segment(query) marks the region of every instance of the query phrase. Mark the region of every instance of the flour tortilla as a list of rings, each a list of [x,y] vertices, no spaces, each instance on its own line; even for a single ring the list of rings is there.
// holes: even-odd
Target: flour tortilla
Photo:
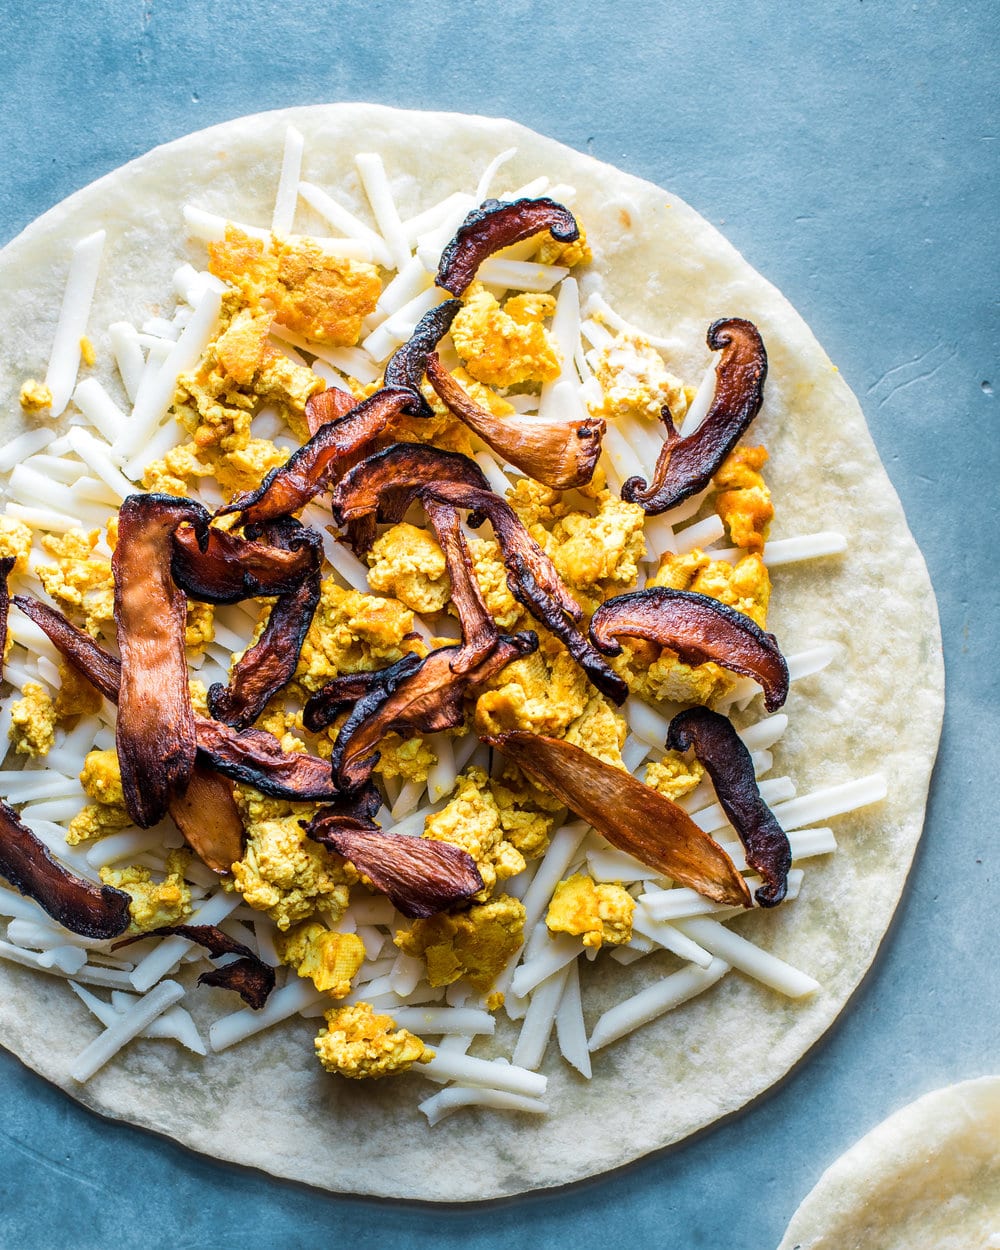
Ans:
[[[943,681],[939,625],[927,572],[852,394],[797,313],[706,221],[673,195],[505,120],[347,104],[280,111],[226,123],[155,150],[76,194],[49,212],[0,253],[0,407],[7,437],[28,424],[15,403],[19,384],[45,367],[72,242],[101,227],[109,233],[91,324],[101,379],[118,394],[105,328],[117,319],[135,322],[172,307],[171,274],[184,259],[204,268],[204,246],[186,242],[180,208],[185,201],[252,225],[269,226],[286,127],[291,122],[305,135],[304,178],[330,189],[353,211],[370,220],[353,157],[360,149],[381,152],[404,218],[469,185],[496,153],[518,147],[501,180],[513,188],[543,173],[576,189],[575,210],[586,226],[596,258],[581,287],[600,290],[622,315],[677,342],[670,367],[696,383],[709,362],[705,330],[718,316],[748,316],[763,333],[770,361],[765,403],[751,435],[771,450],[768,476],[778,508],[777,537],[837,528],[850,542],[846,556],[776,571],[771,627],[788,653],[831,639],[843,653],[829,671],[792,686],[789,733],[776,749],[776,776],[788,770],[802,792],[881,770],[890,783],[887,801],[833,822],[841,851],[810,864],[800,900],[773,913],[748,915],[738,930],[817,978],[823,989],[796,1003],[734,973],[704,995],[597,1055],[591,1083],[549,1058],[549,1118],[472,1110],[430,1129],[415,1105],[432,1087],[416,1075],[357,1084],[324,1075],[313,1057],[314,1022],[297,1021],[203,1060],[162,1041],[136,1041],[84,1087],[68,1078],[69,1063],[94,1033],[94,1020],[62,981],[7,964],[0,966],[3,1043],[26,1063],[95,1110],[152,1129],[205,1153],[336,1191],[459,1202],[519,1193],[599,1174],[675,1141],[742,1107],[786,1073],[827,1029],[863,977],[891,920],[919,837],[942,713]],[[654,970],[603,959],[584,988],[589,1028],[602,1010],[642,987]],[[302,210],[296,230],[330,232]],[[196,1016],[210,991],[192,995]]]
[[[988,1076],[933,1091],[889,1117],[853,1146],[826,1171],[794,1215],[778,1250],[1000,1250],[1000,1076]]]

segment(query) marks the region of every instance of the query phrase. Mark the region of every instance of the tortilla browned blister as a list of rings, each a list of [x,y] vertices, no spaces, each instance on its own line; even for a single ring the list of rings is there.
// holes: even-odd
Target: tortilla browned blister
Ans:
[[[292,122],[306,138],[303,177],[330,190],[361,218],[370,219],[353,160],[359,149],[381,153],[403,217],[465,189],[494,155],[515,146],[503,184],[516,187],[542,174],[576,189],[573,207],[594,249],[594,263],[578,272],[583,293],[597,289],[623,315],[677,345],[666,353],[673,373],[696,383],[708,364],[705,329],[720,316],[750,318],[762,332],[770,361],[765,400],[752,437],[770,449],[768,478],[777,506],[776,536],[837,529],[848,538],[845,555],[775,570],[770,625],[787,654],[832,639],[841,656],[825,673],[794,685],[786,708],[791,726],[775,749],[777,770],[793,774],[800,792],[880,771],[889,779],[887,800],[832,822],[841,850],[811,863],[802,895],[793,905],[740,918],[738,930],[817,979],[823,988],[810,998],[792,1001],[737,974],[597,1055],[592,1082],[549,1059],[548,1117],[465,1110],[430,1130],[416,1105],[428,1085],[415,1074],[377,1082],[350,1082],[325,1075],[312,1054],[316,1021],[287,1022],[206,1060],[163,1042],[135,1041],[83,1087],[69,1079],[70,1062],[94,1033],[95,1023],[64,982],[4,962],[0,967],[4,1045],[91,1108],[161,1132],[199,1151],[333,1190],[446,1201],[483,1199],[578,1180],[668,1145],[749,1103],[801,1059],[843,1008],[870,964],[893,915],[920,834],[943,706],[943,673],[936,607],[927,572],[853,395],[795,310],[699,214],[667,192],[504,120],[346,104],[280,111],[230,122],[155,150],[76,194],[38,220],[0,254],[0,409],[8,438],[33,419],[18,415],[17,388],[45,362],[60,302],[69,247],[94,229],[107,229],[105,257],[90,324],[98,358],[96,375],[119,395],[104,327],[124,317],[136,322],[172,303],[171,275],[183,260],[205,267],[204,245],[186,242],[181,207],[186,202],[252,225],[270,223],[286,127]],[[587,1022],[653,977],[655,968],[603,959],[586,972]],[[501,1018],[497,1029],[508,1047],[513,1026]],[[330,232],[302,215],[297,229]]]
[[[986,1076],[933,1091],[904,1107],[873,1129],[828,1168],[794,1214],[778,1250],[987,1250],[1000,1244],[1000,1076]]]

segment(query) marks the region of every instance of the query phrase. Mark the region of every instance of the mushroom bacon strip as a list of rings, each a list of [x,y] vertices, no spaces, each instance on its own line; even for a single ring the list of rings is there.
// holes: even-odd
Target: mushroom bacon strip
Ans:
[[[282,465],[270,472],[257,490],[237,497],[218,511],[217,515],[240,513],[242,526],[254,526],[291,514],[304,506],[342,474],[372,442],[386,430],[398,414],[415,403],[414,392],[407,388],[383,388],[340,418],[325,424]]]
[[[265,536],[271,538],[277,533],[277,541],[261,542],[244,538],[236,534],[205,525],[182,524],[173,534],[172,577],[189,598],[213,604],[232,604],[253,597],[266,597],[294,592],[314,563],[313,543],[304,533],[305,527],[289,527],[290,518],[268,527]]]
[[[473,510],[469,523],[476,524],[478,516],[486,516],[492,524],[507,572],[508,584],[512,594],[534,617],[560,639],[597,689],[620,705],[628,695],[626,683],[612,670],[603,657],[575,626],[583,611],[563,583],[550,559],[528,533],[520,519],[507,502],[494,493],[450,482],[438,482],[420,492],[422,499],[434,498],[457,507]]]
[[[3,664],[6,653],[9,608],[10,600],[8,579],[15,563],[15,557],[3,557],[0,561],[0,677],[2,677]]]
[[[330,801],[338,796],[339,790],[331,780],[329,764],[320,758],[303,753],[283,751],[278,740],[268,732],[254,729],[240,731],[195,713],[194,722],[198,752],[204,761],[227,776],[253,786],[269,796],[294,801]],[[26,596],[15,596],[13,602],[41,628],[64,657],[113,703],[118,701],[120,674],[119,661],[105,651],[87,634],[69,622],[61,613]]]
[[[169,813],[190,847],[211,870],[220,874],[229,874],[234,863],[242,858],[245,831],[241,815],[235,801],[232,781],[201,760],[197,760],[184,793],[175,795],[169,805]]]
[[[409,918],[425,918],[466,901],[483,888],[482,878],[472,857],[465,851],[450,843],[392,833],[333,813],[320,812],[306,827],[307,836],[348,860],[377,890],[385,894],[399,911]]]
[[[172,534],[181,522],[204,519],[204,509],[191,501],[154,493],[127,496],[119,512],[118,539],[112,560],[114,583],[114,612],[121,663],[116,740],[125,804],[133,820],[142,828],[152,827],[165,814],[170,798],[186,786],[195,762],[196,742],[185,646],[186,598],[171,578]]]
[[[435,353],[427,358],[426,372],[431,385],[449,410],[501,456],[536,480],[554,489],[564,490],[585,485],[591,481],[601,450],[606,424],[603,418],[589,417],[574,421],[554,420],[525,416],[499,417],[477,404],[441,364]]]
[[[751,321],[738,318],[716,320],[710,327],[707,336],[709,349],[723,352],[717,364],[715,394],[705,419],[689,437],[681,438],[674,426],[668,409],[664,406],[662,413],[667,435],[650,484],[639,477],[629,478],[623,485],[621,495],[624,500],[641,505],[648,515],[658,515],[708,486],[714,474],[761,409],[768,358],[760,334]]]
[[[461,647],[451,646],[433,651],[401,677],[392,671],[397,665],[383,671],[382,681],[372,683],[367,693],[356,703],[340,731],[331,756],[334,780],[343,789],[352,790],[367,782],[379,757],[378,746],[390,732],[399,733],[404,739],[419,734],[439,732],[464,723],[464,702],[469,691],[484,684],[509,663],[534,651],[539,642],[532,632],[513,635],[500,635],[492,651],[475,667],[460,673],[453,667],[461,662]]]
[[[787,876],[791,863],[791,851],[787,836],[762,798],[756,782],[750,753],[728,719],[704,707],[696,707],[678,714],[670,723],[666,744],[668,749],[684,751],[692,746],[696,756],[709,773],[720,804],[744,845],[747,863],[760,874],[763,883],[755,892],[756,901],[763,907],[774,907],[784,899],[787,888]]]
[[[464,644],[452,662],[452,671],[461,675],[473,669],[486,657],[496,644],[499,636],[496,622],[487,609],[472,567],[470,555],[457,510],[453,507],[429,497],[424,500],[425,509],[445,558],[451,584],[451,601],[458,615]]]
[[[287,685],[295,671],[304,641],[320,599],[322,541],[316,530],[296,527],[290,540],[303,542],[310,554],[310,563],[295,591],[279,596],[271,608],[266,625],[258,641],[247,649],[233,667],[228,687],[216,682],[209,688],[208,705],[213,717],[237,729],[246,729],[256,720],[272,696]]]
[[[682,808],[622,770],[599,760],[581,748],[562,740],[521,732],[512,732],[485,739],[601,833],[615,847],[631,855],[652,868],[714,901],[733,906],[752,907],[749,889],[726,852],[694,823]]]
[[[236,991],[251,1008],[258,1010],[264,1006],[275,985],[275,969],[262,961],[249,947],[229,936],[216,926],[179,924],[152,929],[116,943],[113,949],[119,949],[151,936],[179,936],[206,948],[213,959],[232,954],[241,956],[233,962],[199,976],[197,983]]]
[[[130,921],[130,895],[108,886],[99,886],[76,876],[51,856],[47,848],[6,803],[0,802],[0,875],[19,891],[39,904],[47,914],[69,931],[91,939],[103,940],[118,936],[128,928]]]
[[[462,305],[459,299],[446,301],[432,309],[421,318],[409,340],[399,348],[389,361],[384,372],[384,386],[410,387],[420,398],[421,409],[419,415],[429,417],[433,415],[433,411],[420,391],[429,356],[450,327]]]
[[[663,587],[652,587],[610,598],[596,610],[591,622],[590,637],[598,649],[610,656],[621,654],[620,637],[642,638],[674,650],[683,663],[697,665],[710,661],[739,674],[753,678],[763,686],[766,709],[773,712],[786,701],[789,683],[788,667],[773,634],[764,631],[748,616],[705,595]]]
[[[375,538],[375,521],[400,522],[412,501],[415,488],[445,480],[460,482],[482,490],[489,490],[489,483],[479,466],[468,457],[424,444],[397,443],[367,457],[347,472],[332,492],[332,512],[338,523],[347,526],[355,552],[359,554],[368,549]]]
[[[564,206],[546,197],[507,202],[489,198],[468,214],[452,240],[442,253],[436,278],[437,285],[455,296],[461,296],[473,280],[480,265],[487,257],[504,248],[546,230],[559,242],[571,243],[579,238],[579,229],[573,214]]]
[[[338,420],[352,410],[358,402],[351,393],[338,387],[330,387],[307,400],[305,407],[305,417],[310,436],[315,435],[322,425]]]
[[[341,712],[350,707],[356,708],[363,703],[363,711],[358,715],[366,715],[375,711],[396,689],[403,680],[419,670],[423,663],[423,658],[415,654],[409,654],[390,666],[379,670],[358,672],[337,677],[309,697],[303,710],[303,723],[308,732],[319,733],[334,721]]]

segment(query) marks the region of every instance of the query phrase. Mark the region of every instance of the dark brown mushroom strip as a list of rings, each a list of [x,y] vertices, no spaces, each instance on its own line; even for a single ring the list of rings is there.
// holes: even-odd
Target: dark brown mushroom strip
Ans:
[[[321,426],[313,437],[295,452],[285,464],[271,471],[255,491],[239,496],[219,510],[217,515],[240,513],[243,526],[255,526],[292,513],[306,505],[354,463],[358,455],[389,427],[395,417],[414,403],[414,392],[407,388],[384,388],[353,408],[344,416]]]
[[[290,535],[282,541],[261,542],[213,527],[184,524],[173,533],[172,577],[189,598],[213,604],[231,604],[253,597],[267,597],[294,592],[312,565],[314,559],[312,543],[305,537],[297,541]],[[306,527],[299,527],[299,533],[306,533]]]
[[[603,835],[614,846],[661,873],[711,899],[730,906],[752,906],[749,889],[726,852],[694,823],[681,807],[625,772],[562,740],[521,732],[513,732],[486,739]]]
[[[238,729],[248,729],[263,711],[271,697],[286,686],[294,674],[303,645],[321,596],[321,562],[322,542],[317,531],[304,527],[292,532],[288,540],[306,544],[312,560],[293,593],[279,596],[271,608],[267,622],[258,640],[246,650],[233,667],[228,685],[216,683],[209,688],[208,703],[212,717]]]
[[[616,640],[621,637],[643,638],[675,651],[683,663],[694,665],[711,662],[757,681],[763,688],[766,708],[773,712],[786,701],[789,682],[788,668],[774,636],[760,628],[749,616],[708,596],[664,587],[650,587],[609,599],[597,609],[591,621],[590,636],[596,647],[609,656],[620,654],[621,646]]]
[[[508,202],[489,198],[468,214],[454,237],[442,253],[436,278],[437,285],[456,296],[461,296],[473,280],[481,263],[495,252],[547,229],[556,241],[569,243],[579,238],[579,229],[573,214],[564,206],[546,197]]]
[[[410,387],[420,398],[420,416],[429,417],[433,415],[433,411],[419,390],[427,367],[428,357],[448,330],[462,305],[460,300],[451,298],[427,312],[417,324],[409,340],[396,351],[387,364],[384,373],[384,386]]]
[[[240,956],[237,960],[199,976],[197,983],[236,991],[252,1009],[261,1010],[275,986],[275,970],[259,958],[250,948],[229,936],[215,925],[180,925],[164,926],[138,934],[114,945],[115,950],[152,936],[179,936],[206,948],[213,959],[232,954]]]
[[[170,815],[191,848],[208,867],[219,874],[229,874],[234,863],[242,858],[245,832],[241,815],[235,801],[232,782],[204,762],[197,760],[186,790],[172,798],[168,809]]]
[[[167,495],[140,494],[126,497],[119,512],[118,539],[112,560],[115,587],[114,612],[121,662],[116,739],[125,804],[133,820],[142,828],[152,827],[165,814],[170,798],[186,787],[196,757],[196,738],[189,689],[185,636],[187,599],[171,578],[172,534],[181,522],[203,520],[207,514],[197,503]]]
[[[339,790],[332,782],[329,764],[320,758],[303,753],[283,751],[277,738],[264,731],[253,729],[238,731],[211,719],[195,714],[194,721],[198,751],[203,760],[227,776],[253,786],[270,796],[295,801],[328,801],[337,797]],[[112,702],[117,702],[120,674],[119,660],[104,651],[94,639],[68,621],[61,613],[26,596],[15,596],[13,602],[39,625],[64,657]]]
[[[620,705],[627,698],[628,687],[574,624],[582,615],[582,610],[563,583],[550,559],[528,533],[520,519],[507,502],[494,493],[450,482],[439,482],[420,491],[421,499],[433,498],[474,511],[469,523],[475,524],[478,515],[486,515],[492,524],[506,569],[511,592],[530,614],[560,639],[597,689]]]
[[[3,665],[6,649],[10,598],[9,594],[8,579],[16,561],[14,557],[5,557],[0,560],[0,678],[2,678]]]
[[[463,674],[473,669],[486,657],[496,644],[499,636],[497,625],[487,608],[472,566],[471,558],[456,508],[427,496],[424,502],[425,509],[445,558],[451,585],[451,601],[457,612],[462,632],[463,644],[452,663],[453,673]]]
[[[397,522],[402,519],[413,498],[413,491],[420,486],[442,480],[458,481],[483,490],[489,490],[489,482],[475,461],[459,453],[444,451],[426,444],[397,443],[367,457],[348,471],[334,489],[332,496],[332,511],[337,523],[348,527],[352,547],[358,555],[370,547],[375,535],[375,521]]]
[[[459,658],[460,647],[445,647],[431,652],[419,665],[400,680],[386,679],[382,686],[375,686],[356,703],[340,731],[331,756],[334,779],[342,789],[351,790],[367,782],[379,757],[378,746],[389,733],[395,732],[406,738],[418,734],[439,732],[464,723],[464,702],[469,691],[484,684],[509,663],[534,651],[539,643],[535,634],[523,633],[511,636],[500,635],[494,648],[476,667],[458,675],[452,666]]]
[[[658,515],[708,486],[713,476],[760,410],[767,371],[767,356],[760,334],[751,321],[738,318],[719,319],[709,327],[707,338],[709,349],[723,352],[717,364],[715,394],[706,418],[693,433],[683,439],[676,431],[668,409],[664,406],[662,413],[667,435],[650,483],[637,476],[627,479],[620,494],[624,500],[640,504],[649,515]]]
[[[335,678],[309,697],[303,711],[303,724],[311,733],[319,733],[333,722],[339,714],[349,707],[355,707],[365,699],[365,714],[373,712],[391,695],[402,681],[420,669],[424,659],[416,654],[410,654],[386,668],[343,675]]]
[[[425,918],[464,902],[483,889],[482,879],[474,860],[467,852],[451,843],[393,833],[337,815],[321,812],[305,827],[308,837],[350,861],[375,889],[386,895],[397,909],[409,918]]]
[[[118,936],[130,925],[130,895],[109,886],[100,886],[77,876],[56,860],[41,841],[6,803],[0,802],[0,875],[16,889],[39,904],[47,914],[69,931],[92,939],[103,940]]]
[[[787,877],[792,858],[788,838],[762,797],[755,779],[752,759],[749,751],[728,719],[704,707],[682,711],[670,723],[666,743],[667,749],[684,751],[692,747],[695,755],[708,771],[721,806],[744,846],[747,864],[759,873],[763,882],[754,895],[760,907],[773,907],[784,899],[787,889]]]
[[[449,410],[501,456],[536,480],[554,489],[564,490],[585,485],[591,481],[600,455],[607,422],[602,418],[588,416],[575,421],[555,420],[524,416],[499,417],[477,404],[441,364],[435,353],[427,358],[426,372],[431,385]]]
[[[331,387],[307,399],[305,410],[305,417],[310,436],[314,436],[323,425],[338,420],[352,410],[359,403],[349,392],[337,387]]]

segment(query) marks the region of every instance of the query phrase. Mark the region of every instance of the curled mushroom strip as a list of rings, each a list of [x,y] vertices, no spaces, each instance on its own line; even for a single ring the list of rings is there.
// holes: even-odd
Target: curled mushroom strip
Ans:
[[[420,492],[422,499],[434,498],[457,507],[471,509],[470,523],[476,524],[478,516],[486,515],[492,524],[506,569],[509,587],[513,595],[532,616],[559,638],[596,688],[620,705],[627,696],[627,684],[610,667],[602,656],[574,624],[582,615],[582,609],[563,583],[550,559],[528,533],[520,519],[507,502],[491,492],[479,490],[448,482],[440,482]]]
[[[682,808],[622,770],[597,759],[583,749],[562,740],[523,732],[513,732],[486,739],[603,835],[612,844],[664,875],[715,901],[732,906],[752,906],[748,888],[726,852],[694,823]]]
[[[195,762],[196,742],[185,647],[186,598],[171,578],[172,534],[182,521],[203,520],[206,515],[199,505],[170,495],[129,495],[119,512],[118,540],[111,563],[115,584],[114,611],[121,662],[116,740],[126,807],[133,820],[142,828],[153,826],[165,813],[171,796],[185,788]]]
[[[570,421],[521,416],[499,417],[477,404],[441,364],[435,353],[427,358],[426,372],[431,385],[449,410],[501,456],[536,480],[554,489],[563,490],[586,485],[591,481],[600,455],[606,424],[603,418],[591,417]]]
[[[484,887],[474,860],[466,851],[449,843],[392,833],[338,815],[321,812],[305,829],[309,837],[350,861],[375,889],[387,896],[398,910],[410,918],[425,918],[466,901]]]
[[[719,319],[708,328],[707,340],[710,350],[723,352],[717,364],[715,394],[705,419],[689,437],[681,438],[675,429],[668,408],[662,409],[667,435],[649,485],[640,477],[629,478],[622,487],[622,499],[641,505],[649,516],[661,514],[709,485],[713,476],[760,410],[767,371],[767,356],[761,336],[752,322],[740,318]]]
[[[788,667],[773,635],[763,630],[748,616],[705,595],[663,587],[651,587],[609,599],[597,609],[591,621],[590,635],[594,645],[607,655],[621,654],[618,638],[632,637],[645,639],[675,651],[683,663],[697,665],[711,661],[729,670],[756,680],[763,688],[766,709],[773,712],[786,701],[789,683]]]
[[[432,410],[419,390],[426,370],[429,355],[448,331],[455,317],[462,306],[459,299],[446,301],[432,309],[421,318],[409,340],[399,348],[386,365],[384,376],[384,386],[410,387],[420,398],[421,409],[419,415],[427,417],[433,415]]]
[[[272,696],[285,687],[294,674],[304,642],[320,599],[321,591],[321,538],[315,530],[303,528],[292,534],[296,541],[304,542],[310,554],[310,563],[295,590],[278,598],[272,606],[264,629],[258,641],[246,650],[233,667],[228,687],[216,682],[210,687],[208,701],[212,716],[237,729],[246,729],[258,718]]]
[[[329,764],[320,758],[303,753],[283,751],[277,738],[265,731],[253,729],[238,731],[212,719],[195,714],[194,723],[198,753],[203,760],[227,776],[253,786],[270,796],[295,801],[330,801],[340,794],[331,777]],[[41,628],[64,657],[110,701],[117,703],[120,677],[120,663],[87,634],[75,626],[57,611],[26,596],[15,596],[13,602]]]
[[[213,604],[231,604],[253,597],[267,597],[295,592],[314,563],[313,543],[305,532],[306,527],[291,527],[288,519],[268,527],[269,542],[251,540],[214,527],[183,524],[173,533],[172,577],[189,598]]]
[[[236,991],[251,1008],[258,1010],[263,1007],[275,985],[275,970],[259,958],[249,947],[226,934],[216,925],[179,925],[158,927],[115,944],[115,950],[152,936],[179,936],[207,948],[211,957],[218,958],[228,955],[238,955],[238,959],[212,971],[201,974],[197,983]]]
[[[451,585],[451,601],[457,613],[462,631],[463,645],[452,663],[452,671],[460,675],[472,670],[484,659],[496,644],[499,636],[496,623],[487,608],[473,570],[471,559],[457,510],[451,506],[428,497],[424,502],[428,517],[445,558]]]
[[[745,848],[747,864],[759,873],[763,883],[755,892],[756,900],[761,907],[773,907],[784,899],[787,888],[787,875],[792,862],[788,838],[761,796],[755,777],[751,755],[728,719],[706,708],[700,707],[686,710],[671,720],[666,744],[669,749],[684,751],[692,747],[696,756],[709,773],[721,806]]]
[[[407,388],[384,388],[350,410],[345,416],[321,426],[313,437],[293,454],[285,464],[271,471],[257,490],[240,496],[220,509],[218,515],[240,513],[243,526],[256,526],[290,514],[303,507],[341,475],[391,424],[396,415],[415,403],[414,392]]]
[[[196,763],[184,793],[175,795],[169,805],[169,813],[190,847],[211,870],[221,875],[229,874],[234,863],[242,858],[245,829],[235,800],[232,782],[199,758]]]
[[[5,557],[0,560],[0,677],[2,677],[3,664],[6,653],[10,597],[8,583],[8,579],[15,563],[15,557]]]
[[[387,668],[343,675],[334,679],[308,698],[303,713],[303,724],[311,733],[318,733],[331,724],[339,714],[348,708],[360,709],[359,716],[367,715],[375,711],[395,690],[403,680],[419,670],[423,662],[422,657],[411,653]]]
[[[69,931],[92,939],[103,940],[118,936],[127,929],[130,922],[130,895],[108,886],[100,886],[78,877],[53,858],[46,847],[7,804],[0,802],[0,875],[19,891],[39,904],[47,914]]]
[[[305,408],[305,417],[310,436],[314,436],[323,425],[335,421],[346,415],[357,405],[357,401],[350,392],[338,387],[330,387],[307,400]]]
[[[564,206],[546,197],[508,202],[489,198],[468,214],[451,241],[442,253],[436,278],[438,286],[456,296],[461,296],[473,280],[480,265],[487,257],[504,248],[546,230],[559,242],[572,242],[579,237],[579,229],[573,214]]]

